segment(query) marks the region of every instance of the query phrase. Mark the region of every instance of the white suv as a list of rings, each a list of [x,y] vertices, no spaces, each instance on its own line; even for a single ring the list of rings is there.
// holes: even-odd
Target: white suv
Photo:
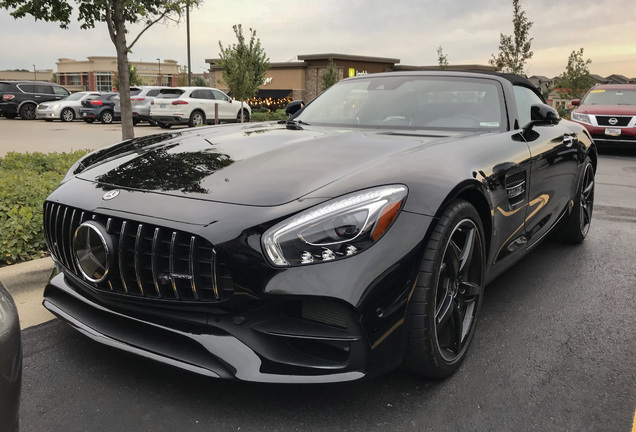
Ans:
[[[187,124],[192,127],[213,123],[215,118],[215,105],[218,105],[218,117],[220,121],[240,121],[243,115],[243,121],[247,122],[251,116],[251,110],[248,104],[244,103],[241,110],[241,103],[233,100],[218,89],[203,87],[179,87],[162,89],[151,104],[150,119],[163,128],[168,128],[175,124]]]

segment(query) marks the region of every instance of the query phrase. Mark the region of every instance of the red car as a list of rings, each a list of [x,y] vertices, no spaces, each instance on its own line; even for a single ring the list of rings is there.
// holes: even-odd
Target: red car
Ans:
[[[572,104],[577,107],[572,113],[571,119],[585,126],[593,138],[597,145],[606,147],[613,146],[636,146],[636,84],[607,84],[594,86],[586,95],[582,101],[578,99],[573,100]]]

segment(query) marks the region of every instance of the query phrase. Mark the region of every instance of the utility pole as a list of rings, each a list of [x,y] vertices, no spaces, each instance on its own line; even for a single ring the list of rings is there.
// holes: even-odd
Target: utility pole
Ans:
[[[190,24],[189,5],[186,5],[186,12],[187,34],[187,50],[188,72],[188,86],[192,86],[191,79],[191,64],[190,43]]]
[[[34,80],[37,81],[37,76],[36,67],[37,66],[33,65],[34,71]]]
[[[161,75],[161,65],[160,58],[157,58],[158,64],[158,86],[162,86],[162,80],[163,82]]]

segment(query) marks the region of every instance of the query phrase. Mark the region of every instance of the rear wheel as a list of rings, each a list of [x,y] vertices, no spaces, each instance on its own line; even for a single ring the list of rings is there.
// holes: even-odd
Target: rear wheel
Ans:
[[[113,113],[110,111],[104,111],[100,116],[100,121],[104,124],[111,124],[113,121]]]
[[[405,367],[415,373],[432,378],[444,378],[455,372],[465,357],[474,334],[484,286],[485,260],[484,233],[479,215],[471,204],[462,200],[457,200],[450,203],[441,216],[428,242],[419,268],[418,277],[407,311],[408,327],[408,342],[404,360]]]
[[[189,127],[194,127],[201,126],[205,125],[205,116],[202,112],[198,111],[194,111],[190,116],[189,121]]]
[[[61,113],[61,120],[65,122],[70,122],[74,120],[75,116],[74,112],[72,109],[66,108]]]
[[[20,117],[25,120],[34,120],[36,116],[36,109],[35,105],[28,103],[30,104],[24,104],[20,109]]]
[[[594,168],[589,157],[587,157],[584,164],[583,175],[577,193],[572,211],[565,221],[562,231],[562,235],[565,240],[572,243],[581,243],[588,234],[591,223],[594,203],[595,175]]]

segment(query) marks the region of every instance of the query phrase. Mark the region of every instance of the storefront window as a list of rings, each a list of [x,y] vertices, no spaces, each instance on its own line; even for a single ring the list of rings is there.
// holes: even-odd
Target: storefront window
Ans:
[[[112,91],[112,74],[109,72],[96,72],[97,87],[97,91],[108,92]]]

